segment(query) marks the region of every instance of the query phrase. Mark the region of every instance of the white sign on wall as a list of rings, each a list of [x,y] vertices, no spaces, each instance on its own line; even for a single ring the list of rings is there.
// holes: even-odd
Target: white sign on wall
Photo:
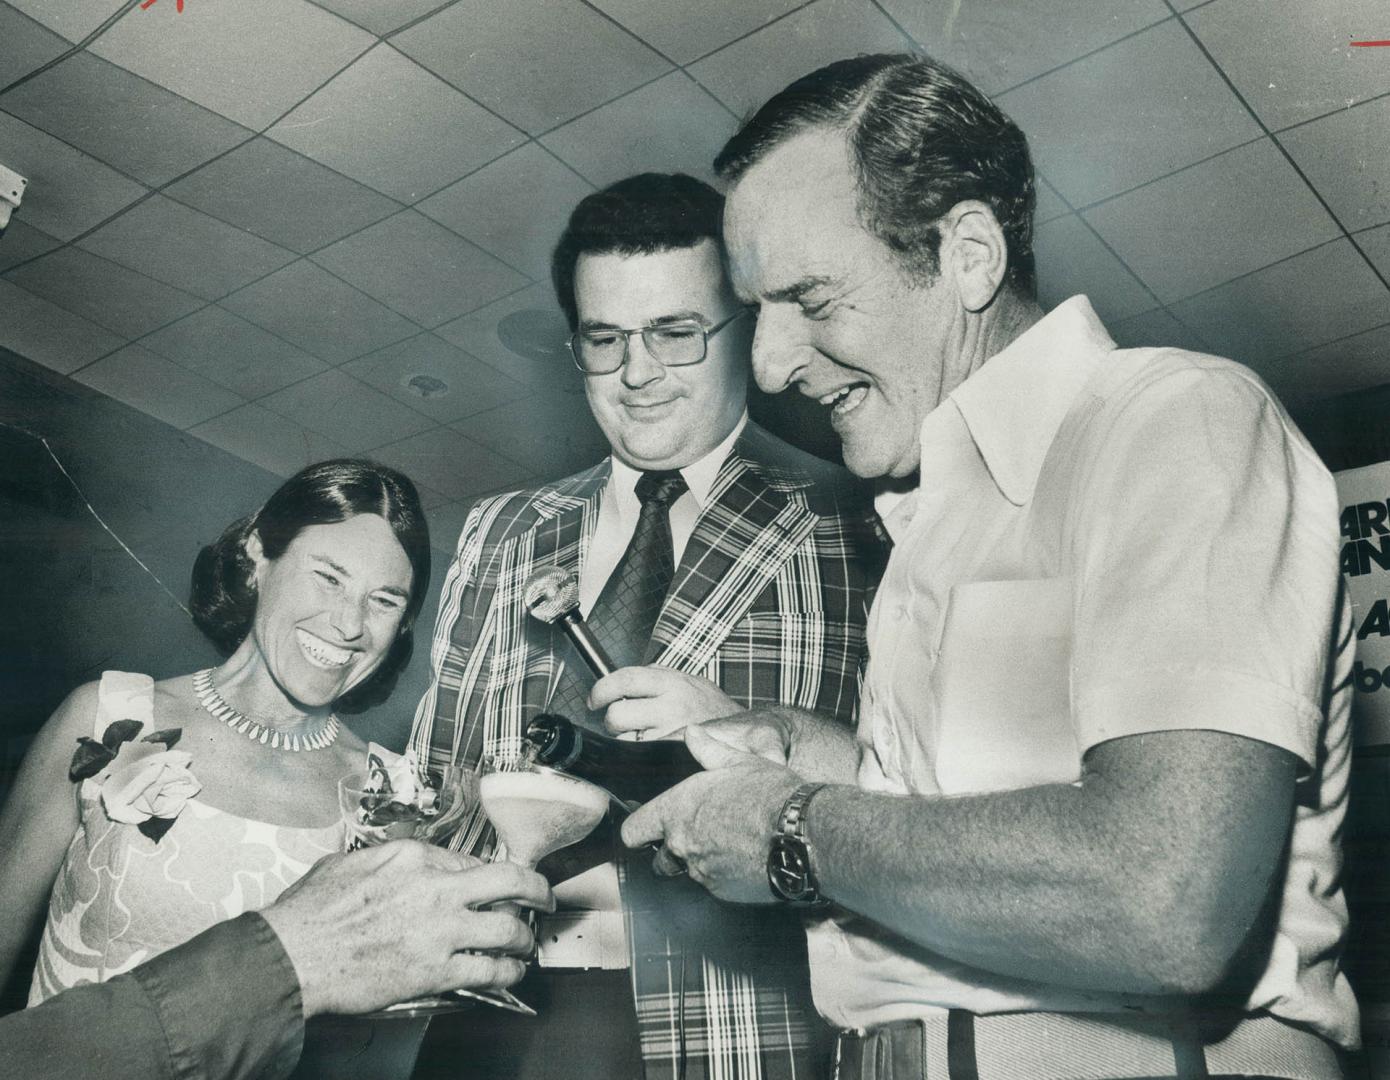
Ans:
[[[1335,474],[1342,507],[1340,521],[1342,541],[1341,568],[1350,590],[1356,646],[1354,711],[1355,735],[1357,745],[1390,745],[1390,461]]]

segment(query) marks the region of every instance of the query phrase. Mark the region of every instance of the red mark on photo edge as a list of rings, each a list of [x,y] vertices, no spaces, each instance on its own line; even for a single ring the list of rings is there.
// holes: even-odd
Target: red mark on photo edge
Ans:
[[[143,0],[140,6],[143,11],[152,6],[158,0]],[[180,14],[184,12],[184,0],[176,0],[176,12]]]
[[[1374,41],[1353,41],[1349,43],[1352,47],[1390,47],[1390,40],[1378,40]],[[183,2],[179,0],[180,4]]]

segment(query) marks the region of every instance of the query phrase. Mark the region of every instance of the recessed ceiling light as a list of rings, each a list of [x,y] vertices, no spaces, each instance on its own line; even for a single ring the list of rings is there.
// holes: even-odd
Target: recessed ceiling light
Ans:
[[[401,380],[401,385],[410,392],[421,398],[428,400],[445,396],[451,391],[448,383],[434,376],[422,373],[415,373],[404,376]]]

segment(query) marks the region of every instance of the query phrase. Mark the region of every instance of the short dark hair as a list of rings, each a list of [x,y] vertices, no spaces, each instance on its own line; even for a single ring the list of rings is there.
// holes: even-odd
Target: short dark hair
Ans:
[[[196,625],[225,656],[235,651],[252,629],[258,595],[252,578],[254,566],[244,547],[250,534],[257,533],[266,558],[278,558],[304,529],[313,525],[338,523],[360,514],[374,514],[386,520],[412,567],[412,583],[397,639],[374,674],[334,703],[339,712],[356,712],[385,700],[413,652],[413,628],[428,588],[431,561],[428,528],[415,485],[403,473],[364,459],[334,459],[307,466],[283,483],[258,512],[231,523],[216,542],[201,549],[194,563],[190,590],[190,608]]]
[[[960,200],[977,199],[990,206],[1006,237],[1009,263],[1005,282],[1029,297],[1036,291],[1031,227],[1036,198],[1033,169],[1026,138],[1016,124],[963,76],[928,57],[905,54],[874,54],[834,62],[795,81],[763,105],[727,143],[714,162],[719,178],[732,183],[783,141],[816,128],[842,129],[851,150],[859,191],[859,215],[866,229],[881,240],[913,276],[933,277],[939,269],[940,232],[934,222]]]
[[[686,174],[641,173],[619,181],[582,199],[573,211],[552,255],[551,274],[556,296],[572,331],[579,325],[575,292],[575,270],[581,254],[609,254],[636,255],[692,247],[707,239],[714,241],[722,254],[723,196],[707,183]]]

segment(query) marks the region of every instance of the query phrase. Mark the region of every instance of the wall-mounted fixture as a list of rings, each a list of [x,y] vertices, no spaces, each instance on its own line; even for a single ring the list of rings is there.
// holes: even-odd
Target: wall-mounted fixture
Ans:
[[[25,178],[0,164],[0,236],[2,236],[9,223],[12,212],[19,207],[27,182]]]

